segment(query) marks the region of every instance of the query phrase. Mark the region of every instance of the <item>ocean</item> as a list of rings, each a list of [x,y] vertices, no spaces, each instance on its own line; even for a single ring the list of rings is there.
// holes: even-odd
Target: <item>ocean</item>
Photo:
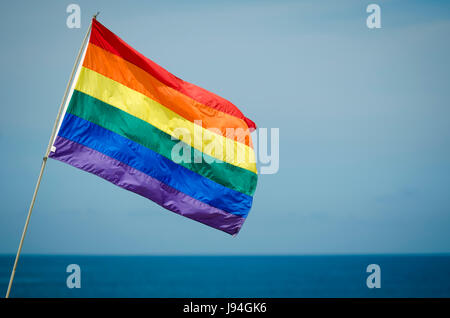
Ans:
[[[254,297],[308,297],[450,297],[450,255],[364,255],[332,256],[83,256],[71,255],[57,256],[23,255],[20,259],[10,297],[184,297],[188,298],[205,297],[247,298]],[[5,293],[14,259],[12,255],[0,256],[0,292]],[[66,282],[68,275],[66,269],[69,264],[78,264],[81,270],[81,288],[68,288]],[[369,264],[376,264],[380,266],[380,288],[368,288],[366,282],[368,275],[366,269]]]

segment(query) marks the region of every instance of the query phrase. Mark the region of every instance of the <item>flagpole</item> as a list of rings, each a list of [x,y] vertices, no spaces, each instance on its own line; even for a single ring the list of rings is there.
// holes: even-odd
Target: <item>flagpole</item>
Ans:
[[[91,21],[80,48],[68,82],[55,121],[51,134],[51,136],[44,156],[42,160],[41,166],[38,178],[30,205],[19,245],[12,270],[8,287],[5,298],[9,298],[9,296],[13,282],[17,265],[20,255],[28,227],[31,215],[34,205],[44,171],[46,166],[47,159],[54,141],[54,139],[63,110],[73,79],[75,72],[78,67],[80,60],[81,55],[86,44],[87,39],[92,27],[92,21]],[[94,20],[98,14],[98,12],[93,16]]]

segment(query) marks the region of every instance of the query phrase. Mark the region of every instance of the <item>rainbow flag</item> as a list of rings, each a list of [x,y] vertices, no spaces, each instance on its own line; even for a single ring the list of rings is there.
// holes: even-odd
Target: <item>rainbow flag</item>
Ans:
[[[90,38],[74,80],[62,118],[49,156],[107,180],[118,186],[141,195],[174,212],[230,234],[238,233],[250,210],[257,181],[257,173],[250,131],[256,128],[255,124],[230,102],[206,90],[178,78],[138,52],[93,18]]]

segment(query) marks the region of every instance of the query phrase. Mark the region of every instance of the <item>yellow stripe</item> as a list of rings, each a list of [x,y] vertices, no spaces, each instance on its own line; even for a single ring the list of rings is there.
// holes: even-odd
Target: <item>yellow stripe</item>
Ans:
[[[180,140],[180,131],[185,131],[190,140],[182,140],[199,151],[201,151],[212,157],[228,163],[248,170],[257,173],[255,161],[255,157],[253,149],[241,143],[225,137],[195,124],[160,104],[146,96],[98,73],[87,68],[82,67],[75,89],[91,96],[128,113],[133,116],[145,121],[164,132]]]

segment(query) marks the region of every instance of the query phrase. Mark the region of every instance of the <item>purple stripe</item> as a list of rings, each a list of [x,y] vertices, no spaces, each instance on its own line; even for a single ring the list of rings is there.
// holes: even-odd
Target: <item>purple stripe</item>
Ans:
[[[229,213],[211,206],[195,199],[121,162],[90,148],[79,144],[70,140],[57,136],[55,143],[56,151],[51,153],[49,157],[69,164],[73,166],[101,177],[113,183],[118,186],[143,196],[155,202],[165,208],[169,210],[202,223],[230,234],[234,234],[238,233],[245,219],[236,215]]]

